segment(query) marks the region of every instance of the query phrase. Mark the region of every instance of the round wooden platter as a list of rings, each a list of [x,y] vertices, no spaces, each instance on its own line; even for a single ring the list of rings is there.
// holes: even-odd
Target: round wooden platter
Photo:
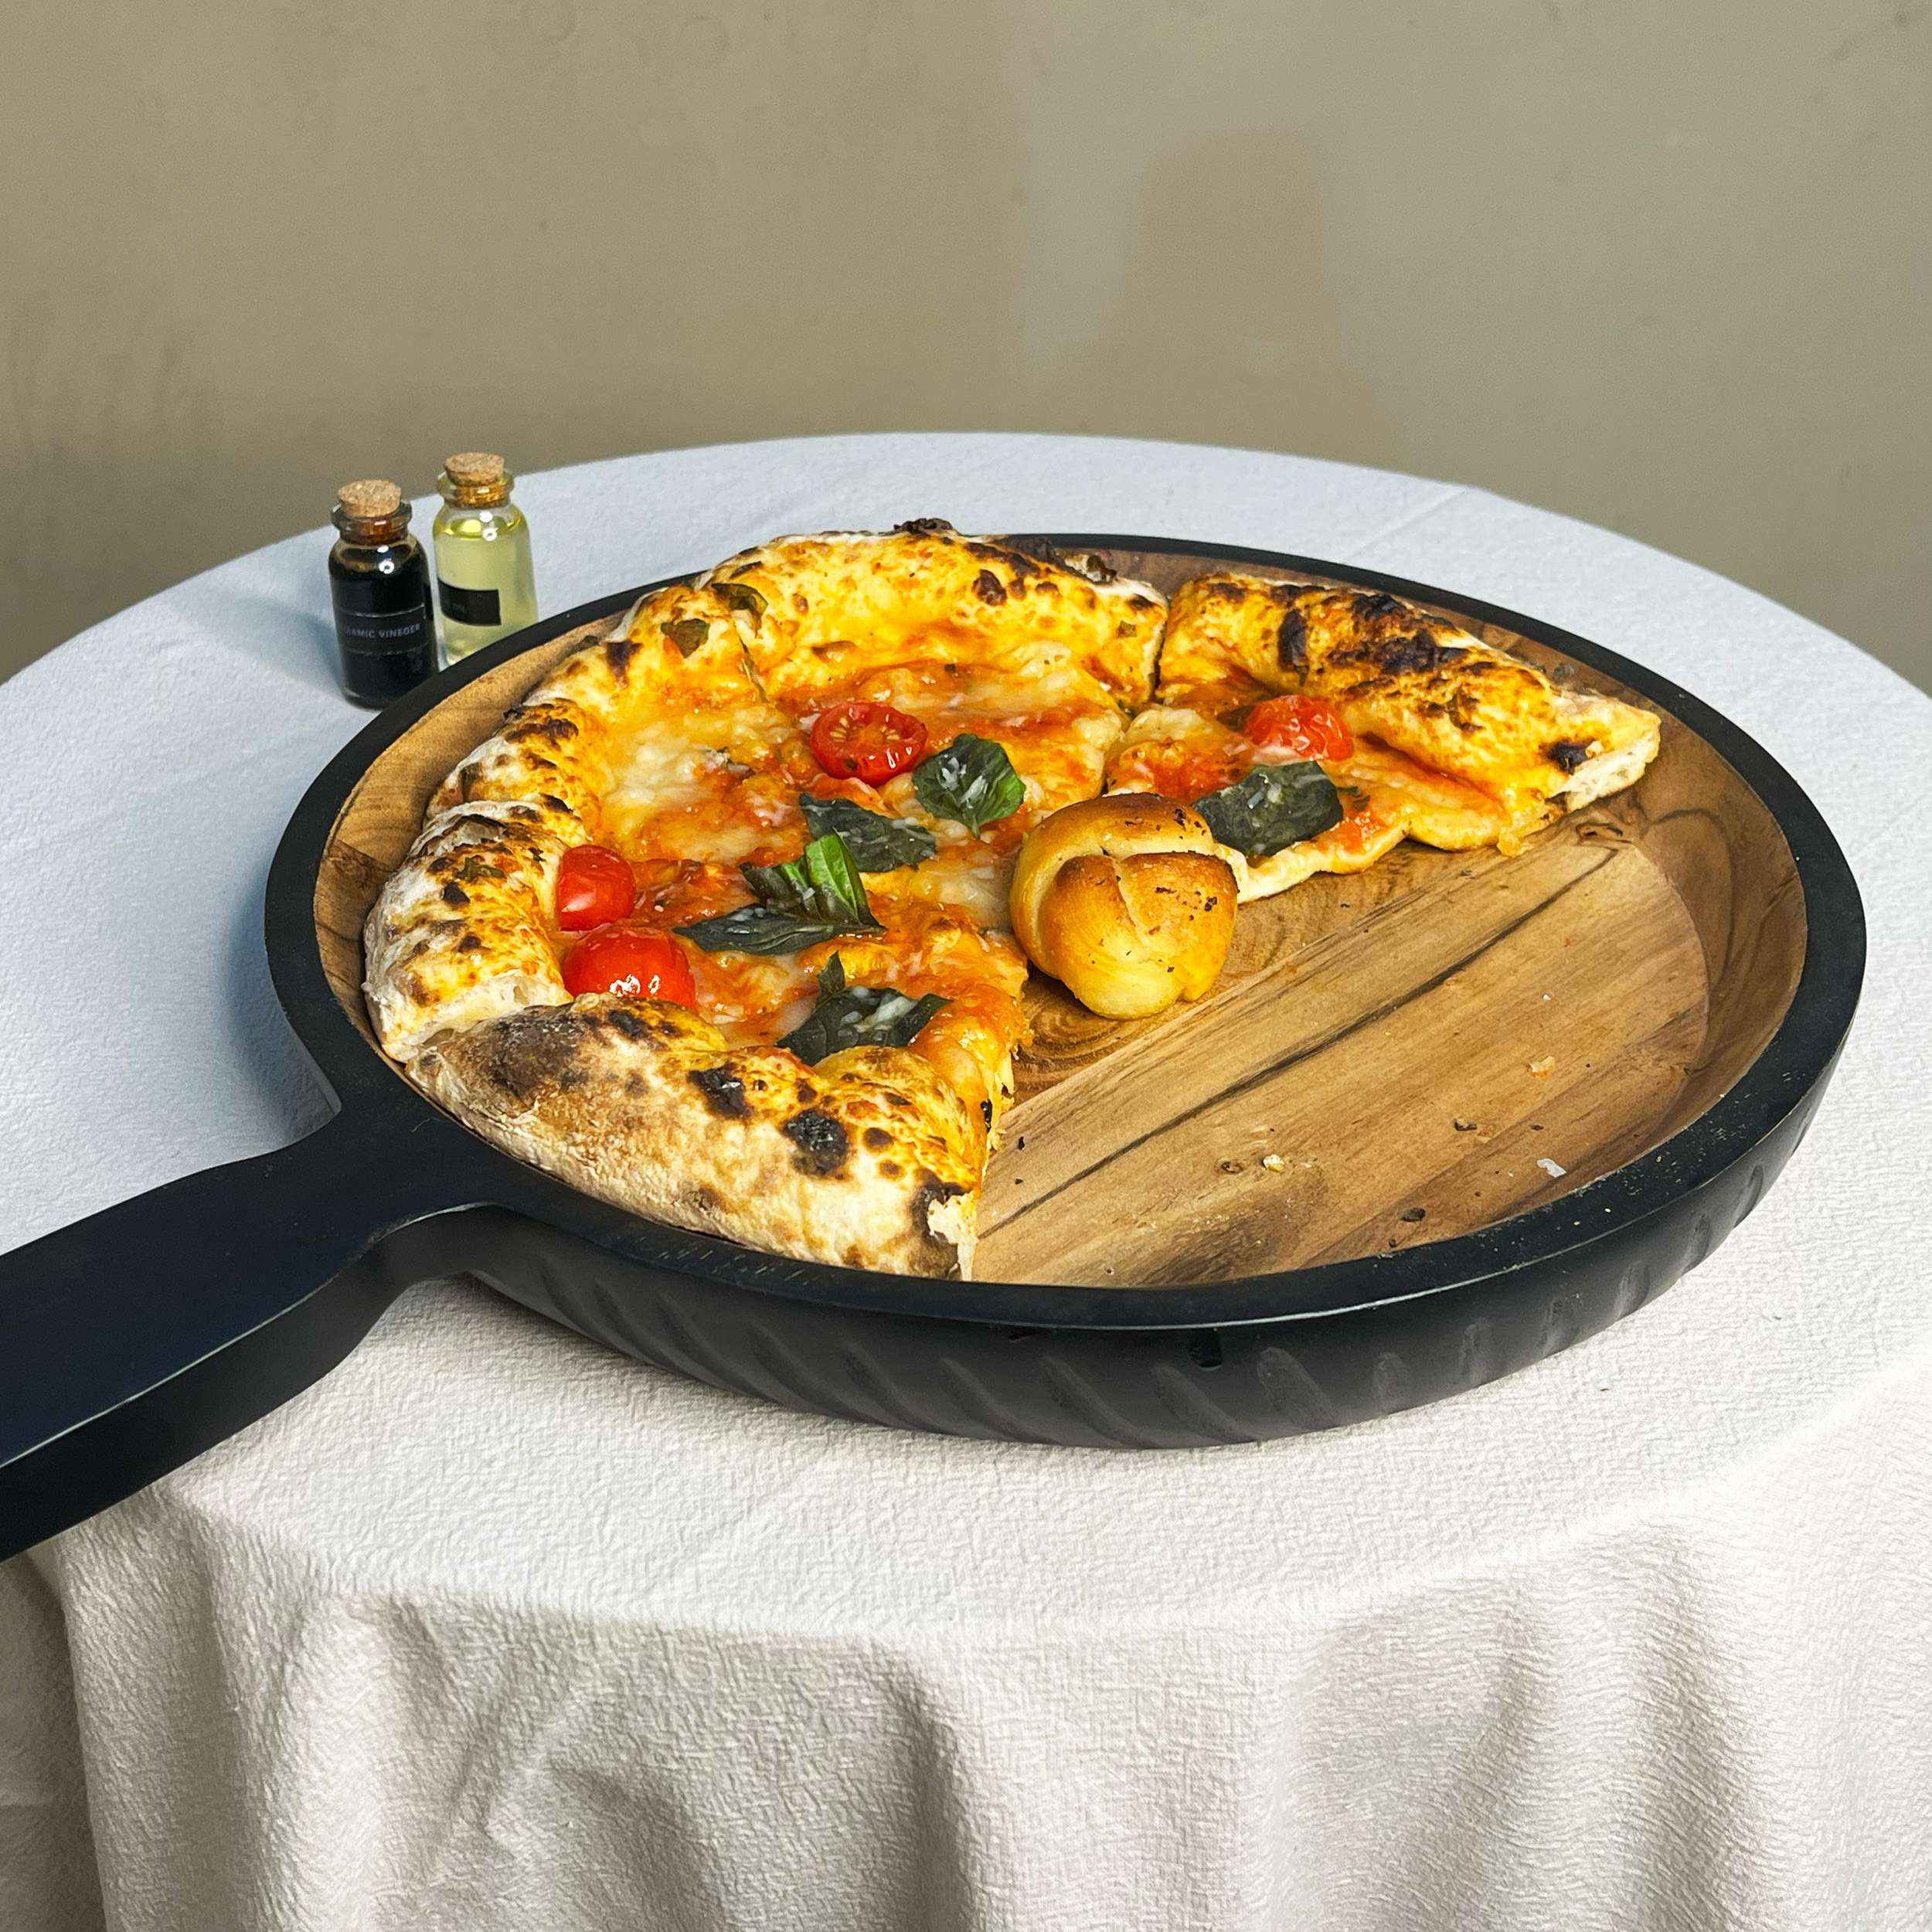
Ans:
[[[1662,752],[1639,784],[1541,832],[1515,858],[1403,845],[1364,874],[1322,877],[1242,909],[1229,964],[1207,998],[1145,1022],[1103,1021],[1037,973],[1028,994],[1033,1035],[985,1189],[977,1275],[983,1280],[1128,1287],[1221,1282],[1386,1252],[1471,1232],[1574,1192],[1666,1139],[1709,1107],[1757,1058],[1789,1005],[1806,954],[1804,898],[1787,843],[1760,798],[1693,728],[1665,713]],[[372,898],[415,836],[432,787],[557,661],[608,630],[605,618],[512,657],[454,691],[372,763],[335,821],[316,881],[314,913],[325,969],[338,1000],[366,1038],[360,931]],[[1662,707],[1574,657],[1444,603],[1428,607],[1572,684]],[[1218,563],[1208,556],[1113,550],[1111,563],[1166,590]]]

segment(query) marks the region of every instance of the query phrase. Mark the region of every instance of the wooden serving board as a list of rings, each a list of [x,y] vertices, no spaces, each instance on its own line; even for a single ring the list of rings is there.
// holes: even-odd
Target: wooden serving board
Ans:
[[[1689,726],[1666,715],[1661,755],[1638,787],[1542,832],[1515,859],[1402,846],[1365,874],[1320,878],[1241,910],[1229,964],[1207,998],[1145,1022],[1100,1020],[1037,974],[1029,994],[1034,1036],[986,1188],[977,1273],[982,1279],[1132,1286],[1230,1280],[1459,1235],[1573,1192],[1660,1142],[1706,1109],[1750,1066],[1788,1006],[1805,951],[1802,898],[1789,849],[1762,801]],[[375,893],[415,836],[430,791],[555,662],[608,628],[600,622],[537,647],[457,689],[372,764],[338,818],[315,889],[317,934],[335,995],[362,1031],[361,924]],[[1442,614],[1578,686],[1637,695],[1563,654],[1441,605]],[[1170,590],[1216,559],[1109,552],[1115,568]]]

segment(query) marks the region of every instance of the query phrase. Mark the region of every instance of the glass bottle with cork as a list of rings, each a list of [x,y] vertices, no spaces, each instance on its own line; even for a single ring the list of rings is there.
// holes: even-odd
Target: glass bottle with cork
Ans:
[[[352,702],[374,709],[385,706],[434,672],[437,667],[436,632],[427,564],[420,546],[409,532],[411,509],[396,482],[369,478],[342,485],[331,518],[340,533],[328,563],[343,691]]]
[[[499,454],[465,451],[449,456],[437,483],[444,500],[434,519],[433,535],[445,660],[453,662],[537,619],[529,524],[509,495],[514,480]]]

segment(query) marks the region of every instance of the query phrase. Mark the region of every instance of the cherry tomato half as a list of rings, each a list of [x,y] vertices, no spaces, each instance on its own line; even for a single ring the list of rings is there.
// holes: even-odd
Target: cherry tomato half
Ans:
[[[631,912],[636,900],[636,882],[630,863],[616,852],[593,844],[572,848],[560,861],[556,886],[556,906],[558,924],[566,930],[585,930],[625,917]]]
[[[927,743],[927,730],[920,720],[883,702],[850,699],[829,706],[816,718],[810,733],[812,750],[823,770],[835,777],[857,777],[869,784],[879,785],[919,763]]]
[[[576,944],[564,961],[563,976],[566,989],[573,996],[594,992],[613,992],[695,1006],[697,997],[690,967],[679,943],[668,935],[620,925],[607,925],[591,932]]]
[[[1266,700],[1254,706],[1244,725],[1245,735],[1257,746],[1290,750],[1304,758],[1342,760],[1352,756],[1355,742],[1349,729],[1333,709],[1319,699],[1298,696],[1285,696]]]

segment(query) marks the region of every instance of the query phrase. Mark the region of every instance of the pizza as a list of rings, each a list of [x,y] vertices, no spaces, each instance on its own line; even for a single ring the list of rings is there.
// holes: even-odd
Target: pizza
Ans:
[[[1221,968],[1238,901],[1372,862],[1401,840],[1510,851],[1561,812],[1634,781],[1658,750],[1658,720],[1634,706],[1559,687],[1538,670],[1392,597],[1233,573],[1197,579],[1168,600],[1104,563],[920,520],[893,531],[780,538],[639,600],[604,636],[560,663],[436,789],[417,838],[372,906],[366,928],[366,997],[378,1041],[417,1086],[486,1140],[595,1196],[647,1216],[787,1255],[930,1276],[970,1273],[979,1188],[1012,1091],[1029,969],[1053,973],[1098,1013],[1131,1018],[1206,992]]]

